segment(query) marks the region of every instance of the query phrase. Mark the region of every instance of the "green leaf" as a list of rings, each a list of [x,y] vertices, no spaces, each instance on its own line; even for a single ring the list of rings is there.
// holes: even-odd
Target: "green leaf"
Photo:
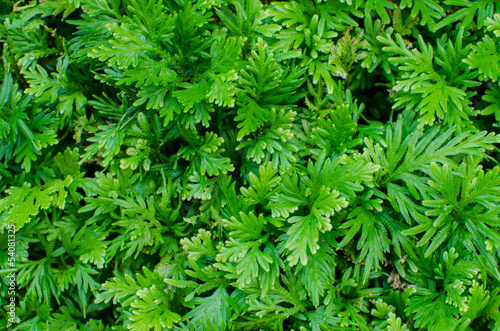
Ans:
[[[155,286],[150,288],[147,288],[137,291],[138,298],[133,301],[130,305],[134,310],[132,311],[134,315],[130,317],[131,322],[128,328],[134,331],[152,330],[157,331],[163,330],[165,328],[171,329],[176,322],[180,321],[181,317],[178,313],[173,312],[163,305],[159,305],[157,302],[157,298],[161,295],[159,291]]]
[[[210,322],[218,327],[225,329],[228,325],[231,315],[231,307],[230,303],[232,299],[230,298],[225,289],[219,288],[210,296],[203,298],[196,298],[192,300],[197,306],[184,316],[185,320],[189,319],[193,324],[203,328],[206,323]]]
[[[481,76],[480,76],[482,80],[487,80],[489,79],[494,82],[498,81],[500,74],[500,57],[498,45],[492,38],[486,35],[483,40],[472,46],[473,51],[469,53],[469,57],[463,60],[463,61],[468,64],[470,69],[477,69]]]
[[[69,176],[64,180],[54,180],[42,187],[37,186],[33,187],[26,182],[20,187],[11,187],[5,191],[10,195],[0,200],[0,211],[4,213],[4,218],[2,222],[2,227],[13,224],[18,229],[20,229],[30,222],[33,216],[36,216],[40,210],[48,209],[52,205],[56,206],[60,209],[64,209],[65,204],[65,200],[67,196],[67,187],[71,184],[72,180]]]

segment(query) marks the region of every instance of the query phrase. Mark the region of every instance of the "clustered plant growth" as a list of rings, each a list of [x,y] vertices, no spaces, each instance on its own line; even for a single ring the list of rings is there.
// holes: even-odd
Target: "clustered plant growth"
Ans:
[[[500,120],[500,2],[493,0],[299,0],[274,2],[262,0],[7,0],[0,4],[1,77],[0,106],[0,224],[2,299],[0,326],[16,330],[357,330],[500,330],[500,166],[498,124]],[[16,321],[11,324],[6,306],[8,274],[7,226],[16,227]]]

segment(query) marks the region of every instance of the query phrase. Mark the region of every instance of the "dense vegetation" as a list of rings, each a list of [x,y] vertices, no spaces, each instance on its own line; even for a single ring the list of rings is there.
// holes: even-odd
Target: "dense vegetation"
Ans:
[[[6,0],[0,3],[1,78],[0,105],[0,234],[1,296],[0,327],[15,330],[326,330],[500,330],[500,157],[498,153],[500,110],[500,1],[491,0],[296,0],[292,1],[242,0]],[[10,313],[9,300],[15,301],[15,317]]]

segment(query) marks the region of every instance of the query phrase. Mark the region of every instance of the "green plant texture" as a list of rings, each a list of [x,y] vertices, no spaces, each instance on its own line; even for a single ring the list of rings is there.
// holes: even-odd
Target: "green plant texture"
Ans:
[[[494,0],[5,0],[0,2],[0,248],[0,329],[44,331],[165,331],[308,331],[359,330],[500,331],[500,1]]]

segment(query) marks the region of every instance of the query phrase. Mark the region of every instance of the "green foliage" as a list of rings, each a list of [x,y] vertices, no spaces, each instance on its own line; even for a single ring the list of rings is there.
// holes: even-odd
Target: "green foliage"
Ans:
[[[28,172],[30,171],[32,162],[42,155],[42,149],[58,143],[56,126],[57,122],[55,116],[47,110],[41,109],[39,104],[33,104],[31,98],[19,90],[19,85],[13,81],[9,66],[6,68],[2,88],[0,92],[0,107],[1,111],[0,122],[0,135],[2,143],[2,148],[0,152],[0,156],[5,163],[12,162],[21,163],[22,168]]]
[[[493,30],[496,38],[494,39],[487,35],[483,36],[483,40],[472,46],[473,51],[469,55],[467,59],[463,61],[468,64],[470,69],[477,69],[480,75],[481,80],[490,80],[494,82],[498,81],[500,70],[499,64],[498,46],[500,31],[500,15],[495,13],[494,20],[490,18],[485,24],[489,31]]]
[[[127,329],[132,330],[162,330],[165,328],[172,328],[173,324],[180,320],[180,315],[171,311],[168,307],[169,303],[172,299],[172,293],[169,292],[165,283],[157,272],[153,272],[144,267],[143,270],[144,275],[137,273],[135,279],[129,274],[122,274],[116,271],[116,276],[102,285],[104,292],[96,295],[96,302],[108,302],[112,300],[115,304],[119,302],[129,319],[127,322]]]
[[[470,106],[470,98],[474,93],[467,93],[466,88],[478,86],[478,82],[473,80],[478,74],[467,69],[463,61],[470,50],[470,44],[463,48],[462,33],[458,33],[454,44],[444,35],[438,40],[436,56],[431,45],[425,43],[420,34],[418,40],[420,51],[416,49],[411,49],[412,45],[405,42],[401,35],[396,35],[396,42],[388,35],[376,39],[388,46],[382,49],[395,55],[388,60],[397,65],[403,73],[392,89],[396,91],[394,108],[399,108],[403,106],[407,110],[418,110],[421,116],[419,120],[419,127],[426,125],[431,125],[438,119],[451,126],[456,125],[460,128],[468,125],[469,116],[473,116],[477,113]],[[441,68],[436,70],[437,65]]]
[[[500,330],[500,157],[498,153],[500,109],[500,2],[492,0],[468,1],[250,0],[48,0],[33,2],[8,0],[0,3],[1,78],[0,104],[0,330],[180,330],[317,330]],[[14,300],[15,317],[8,304]]]

